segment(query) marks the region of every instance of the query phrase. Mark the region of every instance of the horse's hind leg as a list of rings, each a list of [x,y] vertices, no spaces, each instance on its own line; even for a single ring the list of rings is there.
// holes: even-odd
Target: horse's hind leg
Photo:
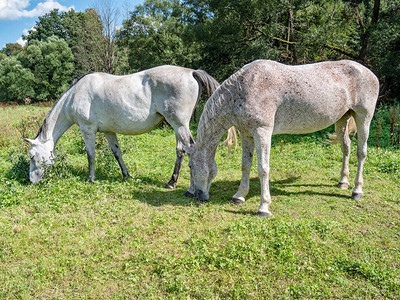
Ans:
[[[341,148],[343,155],[341,175],[338,185],[339,188],[343,189],[347,189],[349,186],[349,165],[350,147],[351,141],[349,135],[348,127],[349,119],[352,116],[348,113],[343,116],[340,120],[336,122],[335,127],[337,137],[341,144]]]
[[[122,172],[124,179],[128,178],[129,177],[129,173],[122,158],[122,154],[118,141],[117,137],[115,133],[106,133],[105,136],[109,144],[114,156],[118,162]]]
[[[247,136],[242,133],[242,176],[239,188],[235,195],[232,198],[232,204],[239,205],[245,202],[245,198],[249,191],[250,172],[253,160],[254,150],[254,141],[251,136]]]
[[[353,200],[361,200],[363,195],[362,189],[363,185],[363,168],[367,154],[367,142],[369,134],[370,124],[373,115],[366,112],[364,113],[358,113],[354,115],[357,127],[357,148],[358,166],[357,173],[355,181],[355,186],[353,190],[352,197]]]

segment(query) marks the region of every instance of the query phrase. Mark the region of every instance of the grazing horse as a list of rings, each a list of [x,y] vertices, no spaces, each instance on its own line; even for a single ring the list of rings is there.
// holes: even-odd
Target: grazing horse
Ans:
[[[118,76],[102,73],[91,73],[78,80],[60,97],[46,117],[35,139],[24,139],[31,144],[30,155],[30,182],[35,183],[41,181],[46,165],[50,165],[54,162],[55,154],[54,149],[58,140],[67,129],[75,123],[79,126],[85,142],[89,168],[89,180],[95,180],[95,138],[96,132],[103,132],[122,171],[123,177],[128,177],[129,173],[124,163],[116,134],[137,135],[149,131],[164,119],[174,128],[176,136],[176,153],[177,157],[174,170],[171,179],[165,187],[174,188],[177,181],[184,156],[183,145],[188,146],[195,142],[189,129],[189,122],[201,92],[201,87],[205,87],[209,96],[219,85],[217,81],[204,71],[200,70],[194,70],[176,66],[161,66],[126,76]]]
[[[240,131],[242,142],[242,176],[239,188],[232,200],[235,204],[243,203],[249,190],[249,176],[255,147],[257,152],[258,172],[261,184],[261,203],[258,210],[258,216],[267,217],[271,215],[269,208],[271,201],[269,186],[269,162],[272,134],[304,134],[314,132],[335,124],[336,132],[342,146],[343,162],[339,187],[344,189],[348,188],[350,142],[348,130],[349,119],[353,116],[357,129],[357,147],[358,167],[352,199],[358,200],[362,198],[363,177],[362,172],[367,153],[367,143],[370,123],[374,113],[379,91],[379,82],[375,75],[361,64],[347,60],[292,66],[266,60],[257,60],[245,66],[229,78],[218,88],[207,102],[203,110],[198,127],[196,143],[185,151],[190,155],[189,162],[194,188],[194,195],[201,201],[208,201],[210,185],[217,172],[215,157],[216,148],[223,133],[232,125]]]

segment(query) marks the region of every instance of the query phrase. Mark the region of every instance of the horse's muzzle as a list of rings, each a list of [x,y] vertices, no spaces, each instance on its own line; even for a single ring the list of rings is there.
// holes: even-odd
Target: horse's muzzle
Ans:
[[[197,190],[196,188],[194,195],[197,199],[198,200],[202,203],[207,202],[209,199],[209,195],[205,193],[200,190]]]

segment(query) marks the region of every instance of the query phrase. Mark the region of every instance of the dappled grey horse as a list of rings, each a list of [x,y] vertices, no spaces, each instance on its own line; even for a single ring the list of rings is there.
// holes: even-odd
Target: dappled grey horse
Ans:
[[[124,177],[128,177],[129,173],[124,163],[116,134],[136,135],[144,133],[150,130],[164,119],[174,128],[176,136],[176,151],[177,157],[174,170],[171,179],[166,187],[173,188],[178,179],[180,170],[184,156],[183,145],[190,146],[194,141],[189,128],[189,122],[201,92],[201,86],[205,87],[209,96],[219,86],[218,82],[204,71],[184,68],[176,66],[161,66],[126,76],[118,76],[101,73],[88,74],[77,81],[60,97],[46,117],[35,139],[24,139],[31,144],[30,155],[30,182],[35,183],[40,181],[44,173],[45,166],[53,164],[55,156],[55,146],[58,140],[67,129],[75,123],[79,126],[85,142],[89,168],[89,180],[95,180],[95,138],[96,132],[104,132],[107,140],[120,166]]]
[[[242,142],[242,179],[238,190],[231,201],[236,204],[242,204],[249,191],[249,176],[255,147],[257,152],[258,172],[261,184],[261,201],[258,211],[259,216],[266,217],[271,215],[269,208],[271,201],[269,186],[269,162],[272,134],[303,134],[318,131],[335,123],[336,132],[342,145],[343,161],[339,188],[348,189],[350,141],[348,130],[349,119],[353,116],[358,131],[357,146],[358,168],[352,198],[357,200],[362,198],[363,177],[362,172],[367,153],[367,143],[370,123],[374,113],[379,91],[379,82],[375,75],[368,69],[358,63],[346,60],[295,66],[290,66],[267,60],[257,60],[245,66],[225,81],[214,93],[205,105],[199,122],[196,143],[186,151],[191,154],[189,161],[194,188],[191,192],[201,201],[208,201],[210,185],[217,172],[215,157],[216,148],[223,133],[232,125],[240,131]]]

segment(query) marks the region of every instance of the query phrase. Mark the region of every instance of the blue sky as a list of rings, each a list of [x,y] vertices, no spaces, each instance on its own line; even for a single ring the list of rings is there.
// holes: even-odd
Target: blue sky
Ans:
[[[53,9],[57,8],[62,11],[66,11],[73,8],[76,11],[85,11],[86,8],[94,7],[96,3],[100,3],[103,1],[110,2],[120,9],[120,14],[125,18],[128,10],[133,10],[135,6],[144,3],[144,0],[0,0],[0,50],[8,43],[14,43],[16,42],[23,43],[21,36],[33,27],[34,27],[39,16],[42,16]]]

